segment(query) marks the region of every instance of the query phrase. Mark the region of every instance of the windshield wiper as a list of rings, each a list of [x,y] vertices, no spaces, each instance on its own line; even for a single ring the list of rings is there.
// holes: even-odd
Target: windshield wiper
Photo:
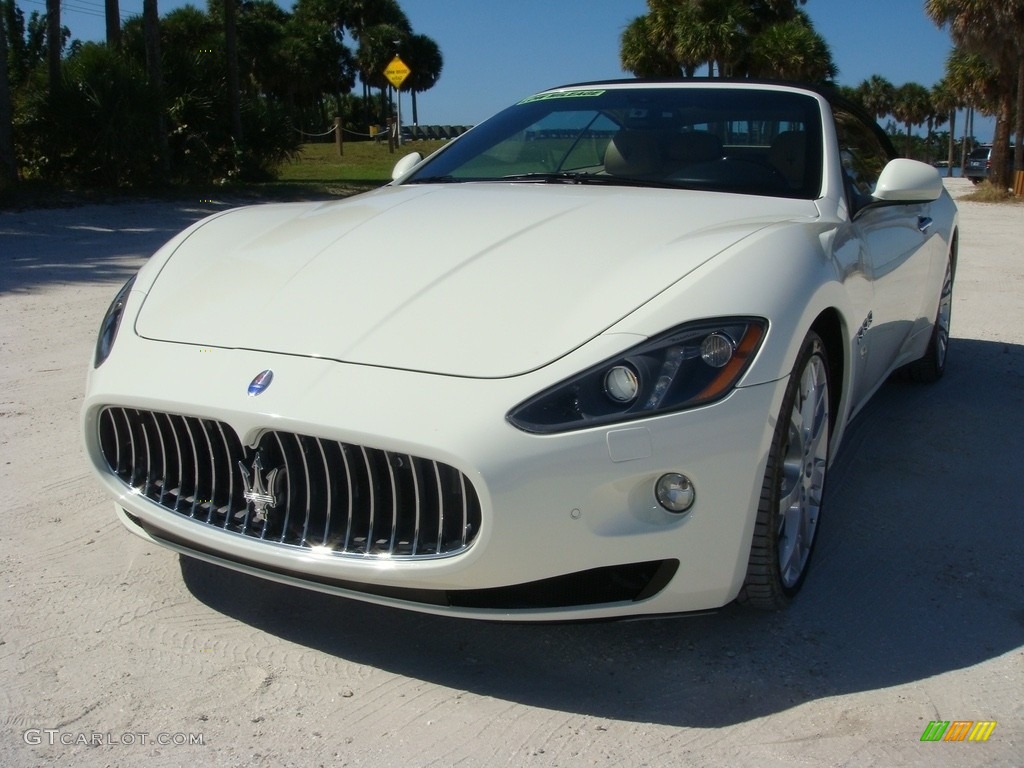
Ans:
[[[499,177],[457,177],[450,175],[444,175],[420,177],[409,180],[404,184],[436,184],[478,182],[518,182],[552,184],[584,184],[618,186],[678,188],[678,185],[659,180],[634,178],[582,172],[534,172],[515,174]]]
[[[404,183],[407,184],[430,184],[453,183],[459,183],[473,179],[459,178],[450,175],[445,175],[422,177],[415,178]]]
[[[502,177],[500,181],[515,181],[572,184],[587,184],[617,186],[676,188],[676,185],[660,180],[635,178],[580,172],[535,172],[533,173],[516,174]]]
[[[499,181],[518,181],[552,183],[585,183],[590,180],[599,178],[590,173],[576,172],[534,172],[517,174],[513,174],[501,177]]]

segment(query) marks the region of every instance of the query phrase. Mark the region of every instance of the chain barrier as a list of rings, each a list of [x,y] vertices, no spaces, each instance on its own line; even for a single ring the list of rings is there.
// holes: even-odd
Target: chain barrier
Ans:
[[[354,136],[369,138],[373,138],[386,137],[387,133],[386,129],[379,129],[376,134],[359,132],[343,127],[342,129],[343,133]]]
[[[361,132],[342,126],[343,135],[381,140],[387,138],[389,130],[393,137],[397,137],[398,127],[396,122],[390,128],[383,126],[379,127],[376,133]],[[458,126],[448,135],[443,134],[430,136],[422,135],[422,130],[418,131],[418,126],[402,126],[406,131],[413,134],[413,138],[438,138],[442,139],[453,138],[466,130],[466,126]],[[332,126],[322,133],[309,133],[297,128],[292,128],[303,137],[314,138],[322,138],[334,134],[337,128]],[[428,126],[425,128],[437,130],[435,126]],[[421,135],[415,134],[421,131]]]
[[[313,134],[305,132],[300,129],[294,128],[296,132],[303,136],[313,138],[321,138],[328,135],[333,134],[335,130],[333,126],[326,131],[322,133]]]

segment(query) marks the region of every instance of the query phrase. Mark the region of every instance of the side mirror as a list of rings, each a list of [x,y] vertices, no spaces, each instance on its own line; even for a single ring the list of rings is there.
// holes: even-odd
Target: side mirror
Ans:
[[[935,201],[942,193],[943,185],[940,175],[934,167],[918,161],[907,159],[894,159],[885,166],[877,182],[875,190],[872,196],[875,201],[893,203],[921,203]]]
[[[423,157],[419,152],[414,152],[401,158],[394,166],[391,176],[391,180],[396,180],[408,174],[416,165],[422,161]]]

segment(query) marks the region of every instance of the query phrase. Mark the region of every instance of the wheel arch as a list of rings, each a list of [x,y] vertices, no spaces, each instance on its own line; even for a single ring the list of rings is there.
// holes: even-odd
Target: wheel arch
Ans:
[[[959,239],[959,230],[958,226],[954,226],[950,236],[949,250],[949,254],[951,265],[951,274],[953,282],[955,283],[956,272],[958,261]]]
[[[825,347],[831,385],[829,393],[830,419],[831,433],[835,434],[844,394],[847,389],[847,364],[845,352],[847,348],[847,331],[839,311],[834,307],[828,307],[816,317],[810,329],[820,337]]]

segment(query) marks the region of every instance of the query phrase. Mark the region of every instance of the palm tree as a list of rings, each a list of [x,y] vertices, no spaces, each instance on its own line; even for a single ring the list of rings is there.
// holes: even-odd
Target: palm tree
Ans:
[[[13,113],[8,74],[8,55],[6,21],[4,13],[0,12],[0,194],[15,184],[17,179],[17,168],[13,140]]]
[[[366,89],[373,87],[380,89],[380,119],[390,117],[390,109],[387,105],[385,95],[390,84],[384,74],[386,68],[406,39],[408,34],[405,29],[389,24],[380,24],[364,28],[356,54],[361,79]]]
[[[897,120],[905,124],[906,128],[906,142],[905,157],[911,157],[911,138],[912,126],[924,124],[932,110],[929,91],[922,85],[911,82],[897,88],[892,113]]]
[[[410,73],[399,90],[412,92],[412,124],[418,124],[417,94],[430,89],[437,83],[443,68],[443,58],[439,47],[433,39],[424,35],[413,35],[406,40],[401,49],[401,57],[410,69]]]
[[[120,47],[120,28],[121,30],[119,5],[118,0],[104,0],[105,31],[107,44],[109,48],[116,49]]]
[[[945,115],[945,119],[949,121],[950,127],[948,134],[947,169],[947,176],[952,177],[954,164],[956,121],[957,110],[964,106],[964,101],[949,84],[948,80],[944,78],[932,88],[931,99],[936,112]]]
[[[946,61],[946,74],[944,80],[951,89],[969,106],[977,108],[982,111],[996,111],[998,96],[998,75],[989,62],[977,54],[969,53],[958,47],[954,47]]]
[[[225,54],[227,73],[229,116],[232,136],[236,144],[240,145],[243,141],[243,129],[241,117],[241,91],[239,71],[237,34],[237,17],[236,0],[224,0],[223,5],[225,37]]]
[[[61,55],[63,43],[60,20],[60,0],[46,0],[47,44],[47,62],[49,78],[49,87],[51,98],[55,98],[60,85]]]
[[[305,24],[323,25],[331,29],[337,43],[335,69],[337,73],[337,93],[349,93],[353,85],[352,74],[356,71],[362,84],[363,104],[370,104],[370,87],[381,88],[381,103],[384,99],[383,91],[389,85],[383,74],[384,67],[396,53],[396,40],[402,47],[412,36],[412,26],[397,0],[297,0],[294,13]],[[355,42],[356,52],[353,57],[348,45]]]
[[[973,148],[969,141],[973,133],[973,117],[976,109],[990,113],[995,111],[998,91],[997,77],[991,65],[978,55],[964,52],[960,47],[955,47],[946,60],[946,74],[944,81],[947,85],[967,107],[967,112],[961,149],[961,169],[965,166],[968,152]]]
[[[1024,132],[1024,109],[1019,108],[1024,96],[1024,2],[1017,0],[925,0],[925,10],[936,24],[944,28],[948,25],[953,41],[967,52],[976,54],[988,62],[996,74],[997,87],[996,126],[993,147],[990,180],[997,186],[1004,189],[1010,185],[1007,170],[1011,120],[1014,116],[1013,104],[1015,97],[1019,106],[1016,115],[1018,137]],[[1018,139],[1016,163],[1020,168],[1021,138]]]
[[[797,16],[792,20],[771,25],[753,39],[751,47],[751,76],[813,82],[832,82],[838,73],[826,41],[814,29]]]
[[[620,58],[623,68],[639,77],[692,77],[699,67],[707,64],[709,76],[769,76],[821,81],[833,78],[836,72],[827,44],[814,31],[809,17],[797,8],[807,0],[646,0],[650,12],[633,20],[625,29],[620,40]]]
[[[396,0],[325,0],[334,3],[337,9],[336,23],[341,32],[348,31],[359,46],[356,56],[359,66],[364,99],[368,101],[370,85],[382,88],[382,99],[386,81],[383,76],[383,68],[392,56],[385,57],[389,51],[394,56],[394,40],[403,40],[412,32],[410,22]],[[382,53],[383,47],[389,50]]]
[[[716,68],[718,77],[738,75],[734,70],[737,62],[749,48],[750,40],[748,29],[753,17],[748,5],[740,0],[701,0],[682,7],[676,23],[677,56],[684,61],[699,61],[707,63],[709,76],[714,76]]]
[[[681,74],[687,77],[693,77],[697,62],[680,62],[675,54],[674,23],[666,23],[664,17],[653,13],[635,18],[623,31],[620,41],[620,62],[623,69],[632,73],[637,77],[677,77]]]
[[[309,0],[298,0],[294,12],[288,20],[284,45],[292,97],[297,103],[310,104],[316,102],[322,94],[329,94],[334,98],[336,111],[340,117],[342,109],[342,96],[350,93],[354,87],[358,72],[354,54],[338,35],[334,17]]]
[[[14,0],[0,0],[0,11],[4,16],[8,49],[8,74],[10,89],[14,92],[25,83],[34,69],[46,61],[49,50],[49,21],[46,15],[33,11],[26,23],[25,15]],[[65,27],[60,29],[59,44],[62,48],[70,34],[69,30]]]
[[[238,48],[241,80],[248,81],[243,90],[272,96],[281,101],[286,101],[290,85],[289,80],[295,75],[289,71],[284,55],[284,46],[289,14],[272,0],[246,0],[245,9],[238,19]]]
[[[875,117],[880,119],[892,113],[895,100],[896,89],[890,81],[878,75],[873,75],[868,79],[863,81],[857,89],[860,102],[866,110]]]
[[[349,31],[357,42],[361,42],[366,30],[382,25],[389,25],[401,28],[407,33],[411,33],[411,27],[407,17],[396,0],[334,0],[338,7],[339,15],[337,20],[340,25]]]
[[[806,4],[807,0],[749,0],[748,5],[754,18],[755,32],[761,31],[766,27],[780,22],[789,21],[798,16],[803,15],[802,11],[797,8],[798,5],[802,6]]]
[[[949,111],[944,105],[940,107],[935,101],[936,95],[936,87],[934,86],[928,92],[928,111],[925,118],[926,131],[925,150],[925,162],[932,163],[932,154],[931,150],[933,137],[935,129],[946,123],[949,119]]]
[[[146,72],[157,106],[157,121],[154,127],[155,141],[162,171],[169,171],[169,154],[167,125],[164,107],[164,93],[161,55],[160,50],[159,16],[157,0],[143,0],[143,16],[146,57]]]

